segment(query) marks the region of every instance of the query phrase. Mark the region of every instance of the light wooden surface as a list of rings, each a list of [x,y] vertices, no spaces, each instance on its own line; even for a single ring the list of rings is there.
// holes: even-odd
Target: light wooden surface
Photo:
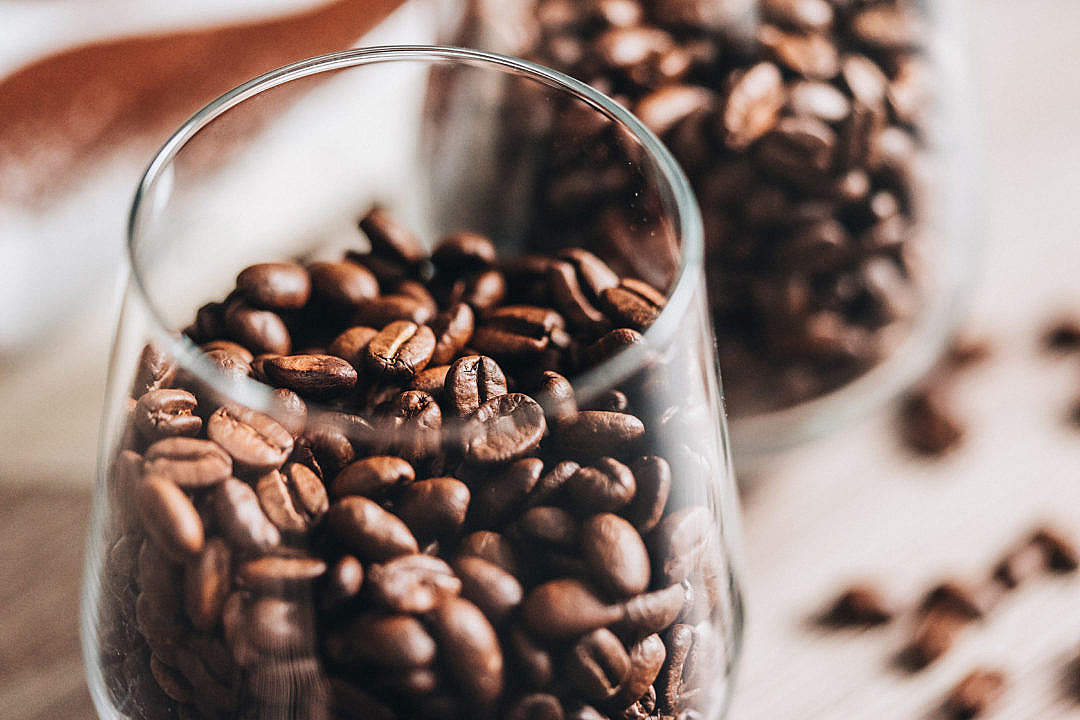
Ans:
[[[1080,307],[1080,202],[1080,149],[1075,118],[1080,117],[1080,47],[1076,42],[1080,4],[1065,0],[968,0],[985,144],[985,192],[979,212],[987,243],[971,323],[994,340],[997,352],[987,365],[973,370],[960,387],[960,412],[971,421],[968,444],[941,463],[914,460],[897,448],[887,415],[873,418],[837,436],[795,451],[750,485],[743,502],[749,627],[731,720],[930,720],[947,690],[977,663],[998,666],[1010,673],[1011,686],[998,711],[988,717],[1005,720],[1080,718],[1080,705],[1068,697],[1062,678],[1069,660],[1080,651],[1080,577],[1041,579],[1011,595],[987,620],[964,635],[950,654],[924,672],[910,677],[890,665],[909,629],[903,621],[879,631],[823,633],[806,621],[847,579],[874,578],[900,600],[910,600],[941,575],[976,576],[986,571],[1004,549],[1039,520],[1050,519],[1080,537],[1080,432],[1062,422],[1067,406],[1080,392],[1080,363],[1039,354],[1036,337],[1048,314],[1061,307]],[[0,717],[14,720],[91,719],[78,649],[76,619],[83,538],[89,493],[85,488],[27,490],[0,486],[0,543],[5,552],[0,581]],[[44,486],[61,479],[1,474],[4,481]]]

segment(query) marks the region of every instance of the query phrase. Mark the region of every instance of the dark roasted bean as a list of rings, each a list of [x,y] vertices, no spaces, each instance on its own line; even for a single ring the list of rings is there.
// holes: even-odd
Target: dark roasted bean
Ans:
[[[398,518],[365,497],[350,496],[331,504],[327,518],[330,529],[345,546],[363,558],[378,561],[387,560],[397,556],[419,552],[416,540],[405,524]]]
[[[980,604],[978,594],[972,589],[953,581],[946,581],[934,587],[924,596],[919,605],[919,612],[924,614],[937,612],[952,614],[967,620],[974,620],[983,616],[985,609]]]
[[[344,359],[352,365],[354,369],[361,372],[365,364],[366,352],[369,342],[379,333],[375,328],[364,326],[354,326],[340,333],[330,344],[327,349],[328,354]]]
[[[525,458],[511,464],[504,470],[497,471],[482,482],[474,485],[469,512],[470,521],[473,526],[496,527],[508,522],[524,504],[539,480],[543,469],[543,462],[537,458]]]
[[[627,466],[613,458],[605,457],[597,461],[594,465],[578,469],[566,482],[567,491],[576,503],[575,507],[581,514],[616,512],[628,504],[636,493],[636,482],[633,474]]]
[[[473,335],[475,320],[473,311],[467,303],[459,302],[434,318],[430,324],[436,339],[436,345],[430,362],[435,365],[445,365],[453,362],[458,353],[468,344]]]
[[[565,550],[569,550],[577,545],[580,531],[579,522],[574,516],[562,508],[546,506],[536,506],[526,511],[519,519],[516,525],[517,531],[530,541],[537,541],[544,546]]]
[[[587,411],[579,412],[573,421],[556,428],[556,435],[560,443],[566,451],[577,457],[591,457],[613,451],[621,450],[642,436],[645,430],[644,425],[639,418],[629,414],[604,411]]]
[[[527,455],[537,448],[546,429],[546,423],[542,408],[530,398],[517,392],[490,398],[480,406],[467,423],[464,430],[466,458],[477,464],[504,463]]]
[[[553,341],[563,343],[562,336],[564,325],[563,317],[553,310],[534,306],[518,306],[503,306],[490,314],[474,332],[469,344],[476,350],[500,358],[525,358],[534,357],[544,352]]]
[[[207,435],[230,455],[239,471],[264,472],[280,467],[291,454],[293,447],[293,436],[270,416],[236,405],[224,405],[212,414],[207,423]]]
[[[990,710],[1001,698],[1007,688],[1007,679],[1005,674],[998,670],[979,668],[966,675],[950,692],[944,702],[944,712],[951,720],[967,720],[978,716]]]
[[[409,390],[376,407],[376,428],[383,451],[397,454],[414,463],[419,462],[437,453],[441,447],[442,412],[438,404],[432,396],[421,391]]]
[[[465,697],[479,708],[487,710],[493,706],[502,692],[504,684],[503,658],[496,634],[489,621],[477,607],[468,601],[454,596],[446,596],[428,616],[434,635],[438,638],[443,656],[449,661],[449,670]]]
[[[332,609],[343,604],[357,596],[364,582],[364,570],[362,565],[353,555],[345,555],[330,567],[327,573],[325,586],[322,600],[324,608]]]
[[[304,396],[321,397],[331,397],[345,393],[357,383],[357,371],[349,362],[333,355],[305,355],[279,356],[268,359],[264,364],[264,371],[270,381],[276,385],[290,389]]]
[[[232,302],[226,308],[224,314],[225,326],[232,338],[255,354],[267,353],[288,354],[291,349],[291,339],[288,329],[280,316],[271,311],[252,308],[242,303]]]
[[[376,206],[359,223],[361,230],[367,235],[372,247],[372,254],[406,266],[415,264],[424,259],[427,255],[417,239],[410,231],[393,219],[385,209]]]
[[[550,653],[542,647],[520,628],[514,627],[508,631],[508,646],[516,661],[516,665],[526,673],[528,683],[535,687],[540,688],[548,686],[554,677],[554,662]]]
[[[489,357],[478,355],[469,355],[460,358],[453,363],[447,373],[444,388],[445,396],[453,407],[459,417],[470,417],[485,403],[489,400],[507,393],[507,383],[506,378],[498,364]]]
[[[1045,552],[1047,565],[1050,569],[1060,572],[1071,572],[1076,570],[1078,566],[1078,552],[1075,545],[1062,534],[1051,528],[1041,528],[1034,533],[1031,541]]]
[[[281,657],[297,656],[312,650],[314,632],[311,614],[301,603],[273,596],[266,596],[254,600],[249,611],[248,633],[253,645],[265,653]]]
[[[184,584],[184,598],[186,611],[194,627],[199,630],[210,631],[217,623],[230,589],[231,573],[231,553],[226,543],[221,538],[213,538],[206,542],[200,554],[188,561],[185,567]]]
[[[292,434],[295,438],[302,433],[307,421],[307,404],[294,392],[286,388],[276,388],[271,393],[270,406],[267,413],[276,420]]]
[[[629,677],[631,669],[631,660],[620,639],[607,629],[599,628],[582,637],[569,651],[565,664],[566,681],[590,700],[600,703],[608,702],[618,694],[625,680]]]
[[[760,63],[744,72],[737,80],[728,95],[722,115],[723,127],[726,133],[725,141],[731,148],[745,148],[769,131],[777,122],[786,98],[782,75],[777,67],[770,63]]]
[[[675,712],[680,705],[679,700],[683,685],[683,672],[693,641],[693,631],[689,625],[681,624],[675,624],[664,634],[664,641],[666,652],[665,662],[657,679],[657,685],[660,689],[658,696],[658,705],[661,712],[670,714]]]
[[[522,618],[530,630],[538,636],[556,639],[575,637],[612,624],[623,618],[623,610],[619,605],[607,605],[590,589],[580,581],[571,579],[551,580],[535,588],[527,595],[522,606]]]
[[[343,497],[351,495],[360,495],[368,497],[379,497],[392,488],[405,486],[415,481],[415,472],[412,466],[402,458],[390,456],[370,456],[349,464],[337,475],[331,488],[335,497]]]
[[[306,466],[293,462],[288,464],[280,471],[274,470],[261,477],[256,484],[256,490],[262,509],[267,516],[283,533],[305,533],[323,517],[329,505],[325,488],[316,473]]]
[[[345,261],[341,262],[316,262],[308,266],[308,270],[315,295],[333,304],[349,307],[356,307],[365,301],[377,297],[379,290],[378,281],[368,269],[355,263]]]
[[[434,311],[430,306],[409,295],[399,294],[390,294],[367,300],[358,305],[353,317],[354,322],[364,325],[382,328],[393,322],[410,322],[420,326],[432,319]]]
[[[148,391],[171,387],[176,375],[176,366],[171,359],[152,344],[147,344],[141,351],[137,366],[136,375],[132,389],[132,397],[139,398]]]
[[[380,374],[393,378],[408,378],[427,367],[435,348],[435,337],[430,328],[407,321],[397,321],[389,324],[371,340],[368,346],[368,363]]]
[[[611,701],[613,706],[620,708],[629,707],[649,689],[659,674],[666,656],[665,645],[657,634],[650,634],[632,645],[628,651],[630,666],[630,671],[618,694]]]
[[[176,484],[166,477],[150,474],[137,486],[135,500],[146,531],[161,550],[177,561],[199,554],[203,550],[204,536],[203,525],[198,513],[186,495]]]
[[[508,711],[507,720],[564,720],[565,716],[562,705],[557,697],[543,692],[524,696]]]
[[[249,589],[265,593],[292,591],[303,589],[326,572],[326,563],[318,558],[308,557],[266,556],[253,560],[247,561],[238,568],[238,576]]]
[[[478,557],[460,557],[454,562],[454,567],[461,581],[461,595],[478,607],[493,624],[497,625],[511,613],[522,601],[524,592],[519,581],[500,567]]]
[[[218,525],[228,540],[242,551],[252,553],[267,553],[280,544],[281,536],[278,530],[262,511],[256,494],[250,486],[230,476],[216,488],[213,495],[213,506]]]
[[[877,589],[869,585],[855,585],[843,591],[833,602],[822,618],[827,624],[843,626],[850,625],[879,625],[892,619],[894,612]]]
[[[666,301],[663,295],[646,283],[632,279],[623,279],[618,286],[604,290],[600,296],[600,304],[602,308],[615,325],[627,327],[641,331],[646,329],[656,320],[663,308]]]
[[[461,581],[443,560],[424,554],[401,555],[385,563],[370,566],[365,588],[375,602],[395,612],[414,614],[423,614],[433,609],[444,595],[454,595],[460,593],[462,585]]]
[[[464,556],[480,557],[500,567],[513,575],[518,575],[518,565],[512,545],[503,535],[490,531],[479,531],[466,536],[459,545],[458,552],[459,557]]]
[[[414,376],[410,384],[410,389],[418,390],[426,393],[434,397],[442,397],[447,376],[451,367],[450,365],[438,365],[436,366],[430,366]]]
[[[639,458],[631,467],[636,483],[636,492],[630,505],[626,508],[625,515],[632,525],[643,535],[647,534],[660,522],[670,494],[672,479],[670,465],[662,458],[653,456]]]
[[[649,540],[655,570],[660,580],[665,583],[678,583],[688,578],[702,562],[703,557],[710,550],[711,544],[712,525],[709,513],[704,507],[691,506],[677,511],[664,518],[653,532]]]
[[[458,232],[444,238],[435,249],[431,258],[439,272],[458,273],[478,270],[494,264],[496,257],[495,245],[485,236],[470,232]]]
[[[644,592],[649,587],[650,573],[650,561],[643,540],[631,524],[619,516],[609,513],[601,513],[590,518],[583,523],[581,531],[581,544],[583,556],[592,573],[592,577],[599,586],[615,597],[626,597]]]
[[[666,588],[636,596],[625,602],[621,609],[623,614],[618,626],[619,632],[638,637],[662,631],[676,620],[685,603],[686,591],[683,585],[673,585]]]
[[[190,393],[180,389],[159,389],[150,391],[140,397],[135,408],[133,420],[136,428],[148,442],[152,442],[166,437],[179,436],[196,436],[202,427],[202,419],[192,413],[197,405],[196,397]]]
[[[471,495],[468,486],[453,477],[439,477],[419,481],[409,485],[399,494],[395,504],[395,512],[405,523],[417,538],[424,539],[453,536],[457,534],[464,525]]]
[[[287,310],[303,308],[311,295],[311,279],[305,269],[298,264],[277,262],[256,264],[244,269],[236,278],[236,287],[253,306],[276,310]]]
[[[961,617],[951,612],[929,612],[921,619],[912,639],[902,652],[899,659],[904,666],[913,671],[921,669],[932,663],[949,650],[966,621]]]
[[[175,437],[160,440],[149,447],[145,455],[145,472],[164,476],[181,487],[189,489],[204,488],[221,482],[232,473],[232,459],[222,447],[212,441],[182,437]]]
[[[435,641],[418,620],[406,615],[377,616],[373,615],[361,615],[351,619],[335,640],[339,645],[332,654],[337,661],[361,661],[384,668],[403,669],[427,666],[433,662],[437,649]]]
[[[535,397],[544,410],[546,419],[550,425],[565,423],[571,421],[577,416],[578,408],[571,383],[563,376],[555,371],[547,370],[542,374],[540,385]]]

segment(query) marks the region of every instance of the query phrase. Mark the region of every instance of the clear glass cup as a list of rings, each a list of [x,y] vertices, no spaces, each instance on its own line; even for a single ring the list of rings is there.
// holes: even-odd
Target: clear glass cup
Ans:
[[[701,219],[687,181],[660,142],[624,108],[578,81],[528,62],[471,50],[412,46],[350,50],[289,65],[236,88],[194,115],[158,152],[139,185],[130,218],[128,275],[111,363],[82,602],[82,642],[92,697],[101,718],[517,718],[559,702],[568,717],[609,717],[634,704],[720,717],[726,708],[741,639],[742,609],[737,580],[737,504],[704,287]],[[601,150],[605,160],[620,154],[642,190],[622,211],[641,239],[616,245],[583,235],[579,242],[653,304],[637,335],[617,304],[588,293],[603,271],[545,259],[527,207],[540,163]],[[365,322],[381,333],[398,316],[433,323],[429,302],[470,306],[478,329],[468,342],[487,349],[510,378],[508,389],[488,378],[478,410],[409,363],[381,365],[377,354],[333,336]],[[279,305],[237,285],[237,273],[254,262],[339,260],[344,250],[352,274],[370,279],[362,298],[314,282],[312,296]],[[386,225],[355,225],[377,200],[428,246],[457,231],[485,232],[500,258],[448,253],[408,258],[387,250]],[[338,353],[335,368],[353,379],[333,391],[278,372],[289,352]],[[508,125],[536,129],[565,117],[591,130],[554,148],[494,130]],[[498,314],[509,303],[547,304],[542,328]],[[370,483],[375,466],[396,468],[392,485]],[[633,284],[641,269],[655,289]]]
[[[690,178],[703,212],[706,242],[706,273],[738,464],[746,466],[811,437],[833,431],[896,397],[929,369],[947,341],[972,274],[976,229],[972,185],[976,128],[964,60],[964,23],[960,4],[904,0],[854,2],[765,0],[522,0],[508,4],[474,0],[461,38],[484,48],[519,54],[577,76],[626,105],[667,144]]]

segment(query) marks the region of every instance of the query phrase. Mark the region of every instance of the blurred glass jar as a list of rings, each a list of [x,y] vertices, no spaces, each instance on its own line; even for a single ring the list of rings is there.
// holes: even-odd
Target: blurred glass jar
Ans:
[[[970,275],[974,246],[974,208],[971,188],[974,127],[963,65],[963,24],[958,4],[900,0],[546,0],[507,3],[474,2],[462,39],[538,60],[586,81],[624,104],[669,145],[691,180],[704,214],[710,300],[738,463],[747,465],[778,450],[831,430],[889,401],[926,371],[944,346]],[[603,173],[555,167],[545,179],[535,210],[553,225],[549,237],[562,237],[558,225],[592,216],[599,234],[614,237],[628,232],[606,209],[636,191],[613,164]],[[578,189],[592,188],[589,204]],[[559,194],[572,188],[570,204]]]
[[[702,225],[689,185],[665,147],[625,110],[583,84],[529,63],[464,49],[391,47],[348,51],[293,64],[238,87],[199,112],[164,145],[139,184],[128,234],[130,274],[114,347],[83,598],[83,643],[91,692],[101,718],[460,719],[668,714],[720,716],[727,704],[742,632],[741,602],[734,567],[737,505],[704,292]],[[490,129],[495,120],[529,127],[567,112],[599,125],[643,191],[625,210],[656,232],[624,252],[671,270],[654,288],[624,273],[625,257],[590,243],[559,258],[526,253],[534,236],[519,210],[520,193],[483,168],[514,154]],[[520,144],[516,152],[535,163],[551,148]],[[366,213],[373,195],[394,210]],[[250,136],[255,117],[267,128]]]

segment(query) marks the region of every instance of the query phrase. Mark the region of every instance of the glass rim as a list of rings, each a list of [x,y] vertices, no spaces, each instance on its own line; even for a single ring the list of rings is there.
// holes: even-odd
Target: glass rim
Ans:
[[[271,407],[270,387],[250,377],[230,379],[217,370],[195,343],[172,327],[158,307],[136,258],[136,247],[140,234],[140,221],[150,193],[188,142],[215,119],[247,100],[286,83],[327,72],[380,63],[402,61],[435,64],[460,64],[528,78],[577,98],[623,127],[644,149],[668,187],[660,189],[673,202],[680,253],[676,271],[665,306],[653,324],[642,333],[646,341],[626,348],[591,368],[569,378],[577,394],[587,398],[624,380],[650,361],[653,349],[667,347],[703,281],[704,231],[699,206],[684,171],[660,139],[626,108],[596,89],[561,72],[527,60],[489,52],[453,46],[401,44],[350,49],[316,56],[278,67],[237,86],[214,99],[191,116],[160,147],[140,177],[126,222],[126,261],[129,277],[160,335],[169,338],[167,351],[178,365],[226,397],[263,411]]]

